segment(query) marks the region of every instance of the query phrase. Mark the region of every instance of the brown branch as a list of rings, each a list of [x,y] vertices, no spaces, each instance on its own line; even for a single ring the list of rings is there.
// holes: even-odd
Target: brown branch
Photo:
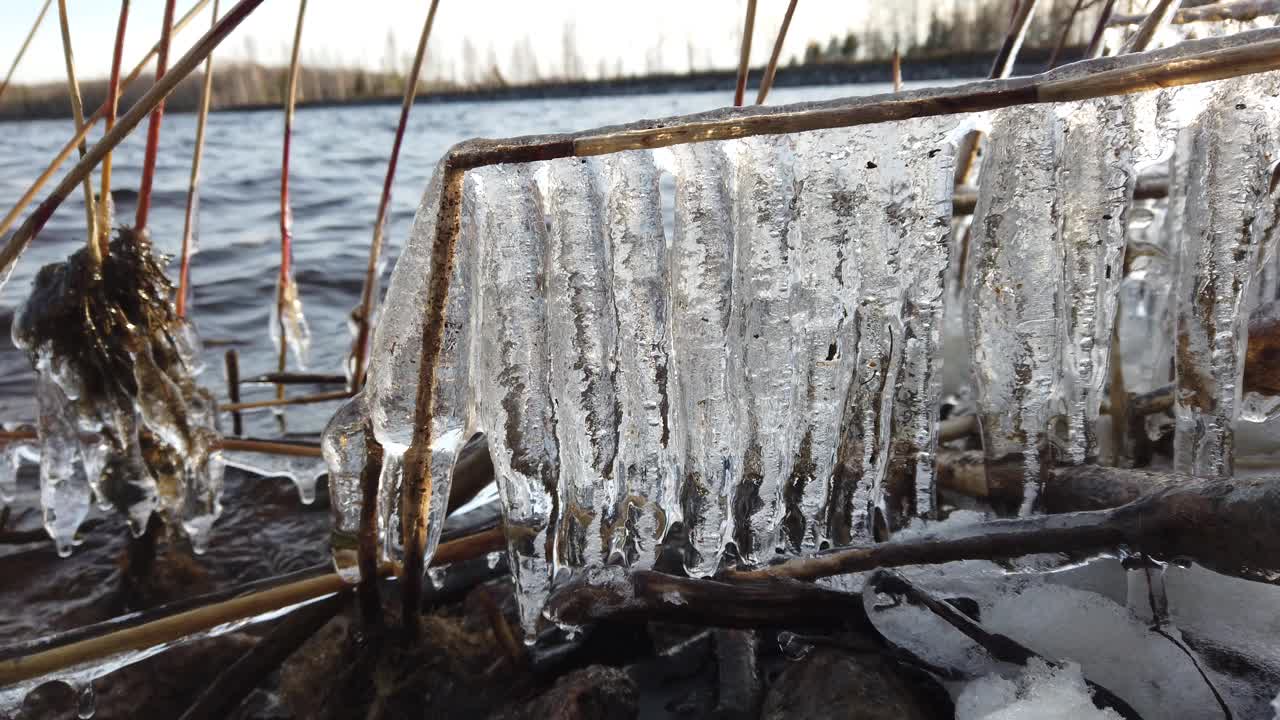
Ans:
[[[105,115],[105,131],[109,133],[114,127],[117,119],[123,49],[131,0],[121,0],[121,7],[118,20],[110,75],[108,83],[106,100],[98,112]],[[112,184],[112,154],[109,150],[104,156],[101,165],[101,185],[97,239],[99,256],[105,257],[109,254],[112,214],[111,188]],[[89,125],[94,121],[90,118]]]
[[[265,373],[241,380],[241,384],[281,384],[285,385],[294,384],[319,385],[344,385],[348,382],[344,375],[337,375],[314,373],[292,372],[272,372]]]
[[[161,97],[152,110],[148,127],[140,184],[134,230],[140,234],[146,231],[159,144],[160,132],[164,112],[165,98]],[[176,0],[165,0],[163,20],[159,48],[157,55],[155,81],[158,86],[167,71],[168,57]]]
[[[750,64],[750,53],[757,0],[747,0],[744,22],[744,26],[740,50],[740,54],[733,106],[738,107],[743,106]]]
[[[1157,4],[1142,22],[1134,33],[1125,43],[1120,50],[1120,54],[1145,51],[1154,40],[1157,34],[1170,23],[1181,4],[1182,0],[1157,0]]]
[[[1077,15],[1083,6],[1084,0],[1077,0],[1063,25],[1063,29],[1047,63],[1048,69],[1052,69],[1057,66],[1057,61],[1066,44],[1074,25],[1075,19]]]
[[[901,92],[902,88],[901,56],[898,48],[895,45],[891,61],[891,72],[893,91],[896,93]]]
[[[85,125],[85,121],[81,95],[76,72],[70,32],[66,0],[58,0],[60,28],[68,90],[74,123],[77,131]],[[84,179],[83,185],[85,197],[85,211],[88,234],[87,244],[91,261],[95,267],[100,266],[102,258],[99,249],[96,225],[97,217],[94,202],[92,179],[90,175]],[[87,152],[87,144],[82,140],[78,147],[80,158]]]
[[[777,36],[757,95],[756,104],[763,105],[767,96],[773,85],[781,52],[798,0],[790,0]]]
[[[1101,57],[1104,49],[1103,42],[1107,25],[1114,12],[1118,0],[1106,0],[1104,7],[1099,16],[1095,29],[1085,53],[1085,59],[1093,59]]]
[[[239,358],[238,352],[234,347],[226,351],[224,356],[229,403],[235,404],[240,402]],[[233,435],[241,435],[243,431],[243,419],[240,411],[232,411]]]
[[[285,308],[290,296],[293,281],[292,266],[292,212],[290,203],[289,180],[292,132],[300,67],[300,46],[307,4],[307,0],[300,0],[295,29],[285,101],[280,190],[279,226],[281,235],[281,256],[276,303],[276,315],[279,337],[278,371],[282,373],[287,369],[288,339],[285,321]],[[285,390],[283,385],[276,385],[276,400],[285,401]]]
[[[248,410],[295,405],[312,404],[350,398],[353,393],[349,390],[340,390],[293,397],[280,397],[264,400],[228,403],[221,406],[222,410],[228,412],[238,412]],[[284,384],[278,386],[283,389]]]

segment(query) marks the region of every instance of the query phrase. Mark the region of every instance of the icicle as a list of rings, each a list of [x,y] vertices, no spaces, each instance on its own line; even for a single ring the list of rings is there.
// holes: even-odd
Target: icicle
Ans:
[[[831,492],[839,425],[850,378],[844,356],[852,351],[854,330],[850,319],[853,294],[857,287],[851,243],[854,221],[848,175],[852,170],[846,130],[805,133],[796,137],[798,199],[791,254],[792,281],[791,298],[794,364],[792,425],[788,430],[792,472],[784,492],[785,510],[779,544],[793,551],[811,552],[827,544],[826,510]]]
[[[295,484],[301,500],[304,504],[311,504],[315,499],[315,488],[319,478],[325,475],[327,471],[325,460],[321,457],[288,455],[240,450],[223,450],[221,454],[225,465],[239,468],[264,477],[285,477]]]
[[[734,235],[729,183],[731,167],[721,144],[700,143],[673,147],[676,169],[675,232],[671,249],[671,320],[675,382],[676,447],[683,460],[681,503],[689,544],[685,567],[692,576],[706,576],[716,572],[725,543],[734,536],[728,494],[739,469],[732,465],[737,438],[732,424],[733,405],[726,368],[733,366],[728,330],[731,303]]]
[[[304,311],[296,280],[291,276],[286,278],[280,275],[277,279],[276,298],[279,308],[269,314],[270,336],[278,354],[281,340],[281,325],[283,325],[284,337],[299,369],[306,369],[309,359],[311,335]]]
[[[5,445],[0,456],[0,502],[9,503],[13,502],[16,496],[17,488],[17,474],[24,460],[38,463],[41,456],[39,449],[39,445],[31,441],[12,440]]]
[[[912,516],[934,517],[936,486],[935,468],[936,432],[942,389],[942,329],[944,321],[944,281],[952,256],[951,219],[956,139],[968,125],[959,125],[952,117],[905,122],[894,126],[885,143],[897,153],[881,161],[882,190],[888,192],[885,208],[889,232],[885,240],[895,244],[898,256],[901,332],[894,349],[900,355],[893,399],[892,433],[883,498],[875,501],[885,509],[890,532],[906,526]]]
[[[674,421],[671,405],[670,346],[668,327],[666,239],[664,235],[658,171],[651,153],[643,151],[617,153],[607,158],[609,192],[605,216],[610,250],[613,302],[617,318],[617,343],[615,388],[619,398],[619,424],[615,477],[627,496],[617,512],[626,522],[626,556],[632,568],[651,568],[668,526],[681,520],[676,468],[670,447]]]
[[[106,511],[112,509],[112,504],[106,493],[103,481],[104,472],[111,450],[111,446],[105,437],[100,434],[101,426],[86,428],[82,422],[80,429],[79,449],[85,469],[86,477],[93,491],[95,502],[100,510]]]
[[[1240,411],[1241,377],[1246,339],[1243,309],[1260,233],[1254,223],[1267,183],[1264,149],[1270,140],[1265,113],[1241,83],[1224,83],[1196,125],[1188,129],[1190,147],[1184,228],[1178,266],[1177,305],[1175,470],[1198,477],[1227,478],[1233,474],[1234,425]]]
[[[1065,128],[1057,183],[1060,208],[1063,289],[1058,312],[1064,327],[1063,387],[1067,421],[1067,454],[1073,463],[1081,464],[1098,452],[1093,426],[1097,419],[1107,372],[1117,295],[1123,274],[1127,221],[1136,183],[1133,154],[1135,120],[1128,97],[1112,97],[1066,104],[1058,107]]]
[[[74,409],[63,391],[54,381],[46,363],[41,363],[36,382],[36,397],[38,409],[37,429],[42,448],[40,466],[41,503],[43,511],[45,529],[54,540],[60,557],[69,557],[76,542],[75,538],[77,530],[89,513],[92,492],[79,453],[78,429],[75,420]]]
[[[1032,106],[997,112],[993,124],[966,265],[967,313],[966,324],[971,345],[972,364],[984,449],[989,471],[993,464],[1020,458],[1024,468],[1024,495],[1019,513],[1026,514],[1035,508],[1047,463],[1048,428],[1055,408],[1053,394],[1060,369],[1061,341],[1056,310],[1062,275],[1056,169],[1061,145],[1061,127],[1052,107]]]
[[[549,163],[547,210],[550,218],[546,296],[547,327],[552,393],[556,408],[556,437],[560,450],[559,519],[556,538],[556,562],[573,568],[603,564],[609,555],[622,549],[621,524],[617,522],[616,511],[620,495],[615,469],[618,442],[619,410],[611,366],[617,353],[617,324],[608,273],[609,262],[594,161],[568,159]]]
[[[358,540],[363,503],[361,476],[368,458],[366,432],[367,412],[363,392],[345,403],[328,422],[322,437],[322,451],[327,465],[331,522],[331,549],[335,569],[348,582],[357,582],[360,578],[358,563]]]
[[[791,425],[792,358],[790,237],[795,195],[794,158],[791,138],[783,136],[748,139],[739,144],[733,211],[737,244],[734,250],[733,305],[729,336],[734,364],[730,369],[737,409],[733,419],[738,431],[734,461],[738,470],[733,495],[735,542],[741,560],[752,565],[770,558],[774,550],[785,485],[791,473],[790,438],[786,431]]]
[[[479,334],[479,415],[488,440],[499,488],[520,616],[527,642],[534,639],[540,610],[549,589],[552,561],[548,531],[556,516],[556,491],[560,472],[549,381],[544,266],[548,242],[542,206],[529,166],[497,167],[474,171],[484,244],[479,274],[484,311],[483,329]]]

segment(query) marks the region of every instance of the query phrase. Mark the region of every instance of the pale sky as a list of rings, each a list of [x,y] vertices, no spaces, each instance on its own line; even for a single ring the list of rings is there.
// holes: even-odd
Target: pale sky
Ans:
[[[493,57],[509,76],[514,47],[528,38],[544,75],[561,67],[566,23],[573,23],[578,50],[589,76],[604,62],[612,72],[620,57],[627,73],[641,73],[659,57],[664,68],[682,73],[692,61],[697,69],[736,67],[745,0],[441,0],[430,44],[425,75],[430,77],[450,68],[460,74],[464,37],[469,40],[484,65]],[[387,56],[388,36],[392,33],[400,57],[413,54],[429,0],[310,0],[304,27],[303,52],[304,62],[381,68]],[[260,63],[286,63],[299,0],[266,0],[217,51],[217,56],[244,59],[252,46]],[[78,73],[82,79],[106,77],[120,3],[115,0],[67,0]],[[800,0],[789,32],[782,58],[801,54],[807,41],[841,35],[862,22],[869,0]],[[55,1],[15,75],[15,83],[62,81],[64,74]],[[6,72],[44,0],[0,0],[0,73]],[[159,36],[163,0],[133,0],[127,30],[125,67],[130,69]],[[759,0],[751,58],[755,68],[767,61],[788,0]],[[182,52],[209,27],[209,9],[177,38],[175,50]],[[195,0],[178,0],[176,16],[180,17]],[[235,0],[221,0],[223,13]]]

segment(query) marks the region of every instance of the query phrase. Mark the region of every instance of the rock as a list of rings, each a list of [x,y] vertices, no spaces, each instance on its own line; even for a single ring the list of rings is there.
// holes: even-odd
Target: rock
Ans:
[[[595,665],[574,671],[560,678],[553,687],[531,701],[509,706],[491,717],[495,720],[608,720],[638,717],[639,708],[639,694],[635,683],[623,669]]]
[[[804,659],[791,663],[769,688],[760,720],[801,720],[838,717],[847,720],[926,720],[951,717],[949,710],[940,707],[930,691],[921,687],[916,678],[903,671],[893,662],[875,654],[853,655],[830,649],[816,649]]]

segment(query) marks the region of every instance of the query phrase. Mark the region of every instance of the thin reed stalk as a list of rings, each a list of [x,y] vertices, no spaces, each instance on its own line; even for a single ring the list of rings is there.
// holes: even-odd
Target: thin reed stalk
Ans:
[[[81,141],[86,138],[92,126],[105,117],[110,102],[104,102],[86,122],[84,126],[67,141],[53,160],[29,187],[0,222],[0,237],[4,236],[13,226],[26,208]],[[140,76],[152,59],[158,54],[159,45],[158,41],[138,63],[122,82],[120,92]],[[197,0],[192,8],[173,27],[174,35],[187,26],[195,16],[211,0]]]
[[[85,125],[84,113],[76,71],[70,32],[66,0],[58,0],[59,18],[62,44],[68,91],[74,121],[77,132]],[[96,239],[96,215],[94,202],[92,176],[87,176],[83,183],[85,198],[85,211],[88,235],[87,240],[90,257],[95,266],[100,265],[102,259]],[[78,147],[82,159],[87,151],[87,144],[82,140]]]
[[[10,84],[12,78],[32,40],[41,25],[46,14],[51,5],[52,0],[46,0],[42,7],[19,49],[2,83],[0,83],[0,98],[2,98],[5,91]]]
[[[403,98],[400,116],[396,130],[375,221],[358,317],[358,325],[352,376],[350,382],[352,389],[357,390],[363,385],[367,351],[371,328],[378,278],[378,269],[397,163],[411,108],[415,100],[422,65],[425,57],[428,40],[433,26],[439,0],[432,0],[420,37]]]
[[[777,36],[757,95],[756,104],[763,105],[767,96],[773,85],[781,52],[798,0],[790,0]]]
[[[162,97],[151,113],[148,128],[135,222],[135,232],[142,233],[146,231],[156,164],[158,155],[159,140],[164,108],[164,101]],[[164,76],[166,71],[171,37],[171,31],[175,8],[175,0],[165,0],[164,15],[156,67],[156,80],[157,84]]]
[[[336,391],[293,397],[281,397],[265,400],[241,402],[234,402],[222,405],[220,409],[227,412],[234,412],[292,405],[311,404],[348,398],[353,395],[352,391],[345,389]],[[283,388],[285,384],[279,384],[277,386]]]
[[[748,0],[746,9],[735,93],[734,106],[739,107],[743,105],[749,70],[751,45],[756,8],[756,0]]]
[[[1048,61],[1048,69],[1052,69],[1057,66],[1057,61],[1068,40],[1076,18],[1084,3],[1084,0],[1076,0],[1064,24],[1063,29]]]
[[[120,77],[123,49],[130,4],[130,0],[121,0],[121,6],[117,28],[107,96],[105,100],[105,131],[110,132],[116,121],[120,88]],[[112,214],[111,183],[112,179],[112,153],[108,152],[103,159],[101,169],[101,185],[98,228],[99,254],[104,257],[109,253],[109,248]]]
[[[1099,16],[1095,28],[1085,55],[1085,59],[1095,59],[1101,57],[1104,49],[1103,42],[1107,26],[1115,11],[1117,0],[1107,0]]]
[[[1181,5],[1182,0],[1158,0],[1156,5],[1122,47],[1120,54],[1125,54],[1131,52],[1140,52],[1148,48],[1155,38],[1159,31],[1168,26]]]
[[[202,92],[197,115],[196,135],[187,198],[184,215],[184,226],[180,256],[179,279],[175,311],[178,317],[184,318],[186,314],[188,297],[190,293],[190,258],[194,248],[194,241],[198,219],[200,168],[205,139],[205,133],[212,95],[213,59],[212,53],[205,62]],[[216,24],[219,10],[219,0],[214,0],[211,16],[211,27]]]
[[[899,49],[895,45],[891,61],[891,73],[893,89],[894,93],[901,92],[902,88],[901,57]]]
[[[289,287],[292,283],[292,215],[289,192],[289,173],[292,126],[294,117],[298,79],[300,67],[300,46],[307,0],[300,0],[294,36],[285,103],[284,134],[282,150],[280,201],[281,259],[277,294],[276,313],[279,336],[278,370],[282,373],[286,370],[288,343],[284,317],[285,305],[289,296]],[[285,391],[283,385],[277,385],[277,399],[283,400]]]
[[[261,4],[264,0],[239,0],[236,6],[220,20],[216,27],[197,41],[164,78],[155,83],[130,109],[110,132],[106,133],[90,150],[88,154],[69,171],[45,200],[40,203],[9,238],[0,252],[0,277],[6,275],[19,256],[23,253],[60,205],[83,179],[100,163],[105,155],[119,145],[128,134],[134,130],[158,103],[170,93],[179,82],[193,71],[217,45],[221,42]],[[66,148],[69,155],[73,143]]]

